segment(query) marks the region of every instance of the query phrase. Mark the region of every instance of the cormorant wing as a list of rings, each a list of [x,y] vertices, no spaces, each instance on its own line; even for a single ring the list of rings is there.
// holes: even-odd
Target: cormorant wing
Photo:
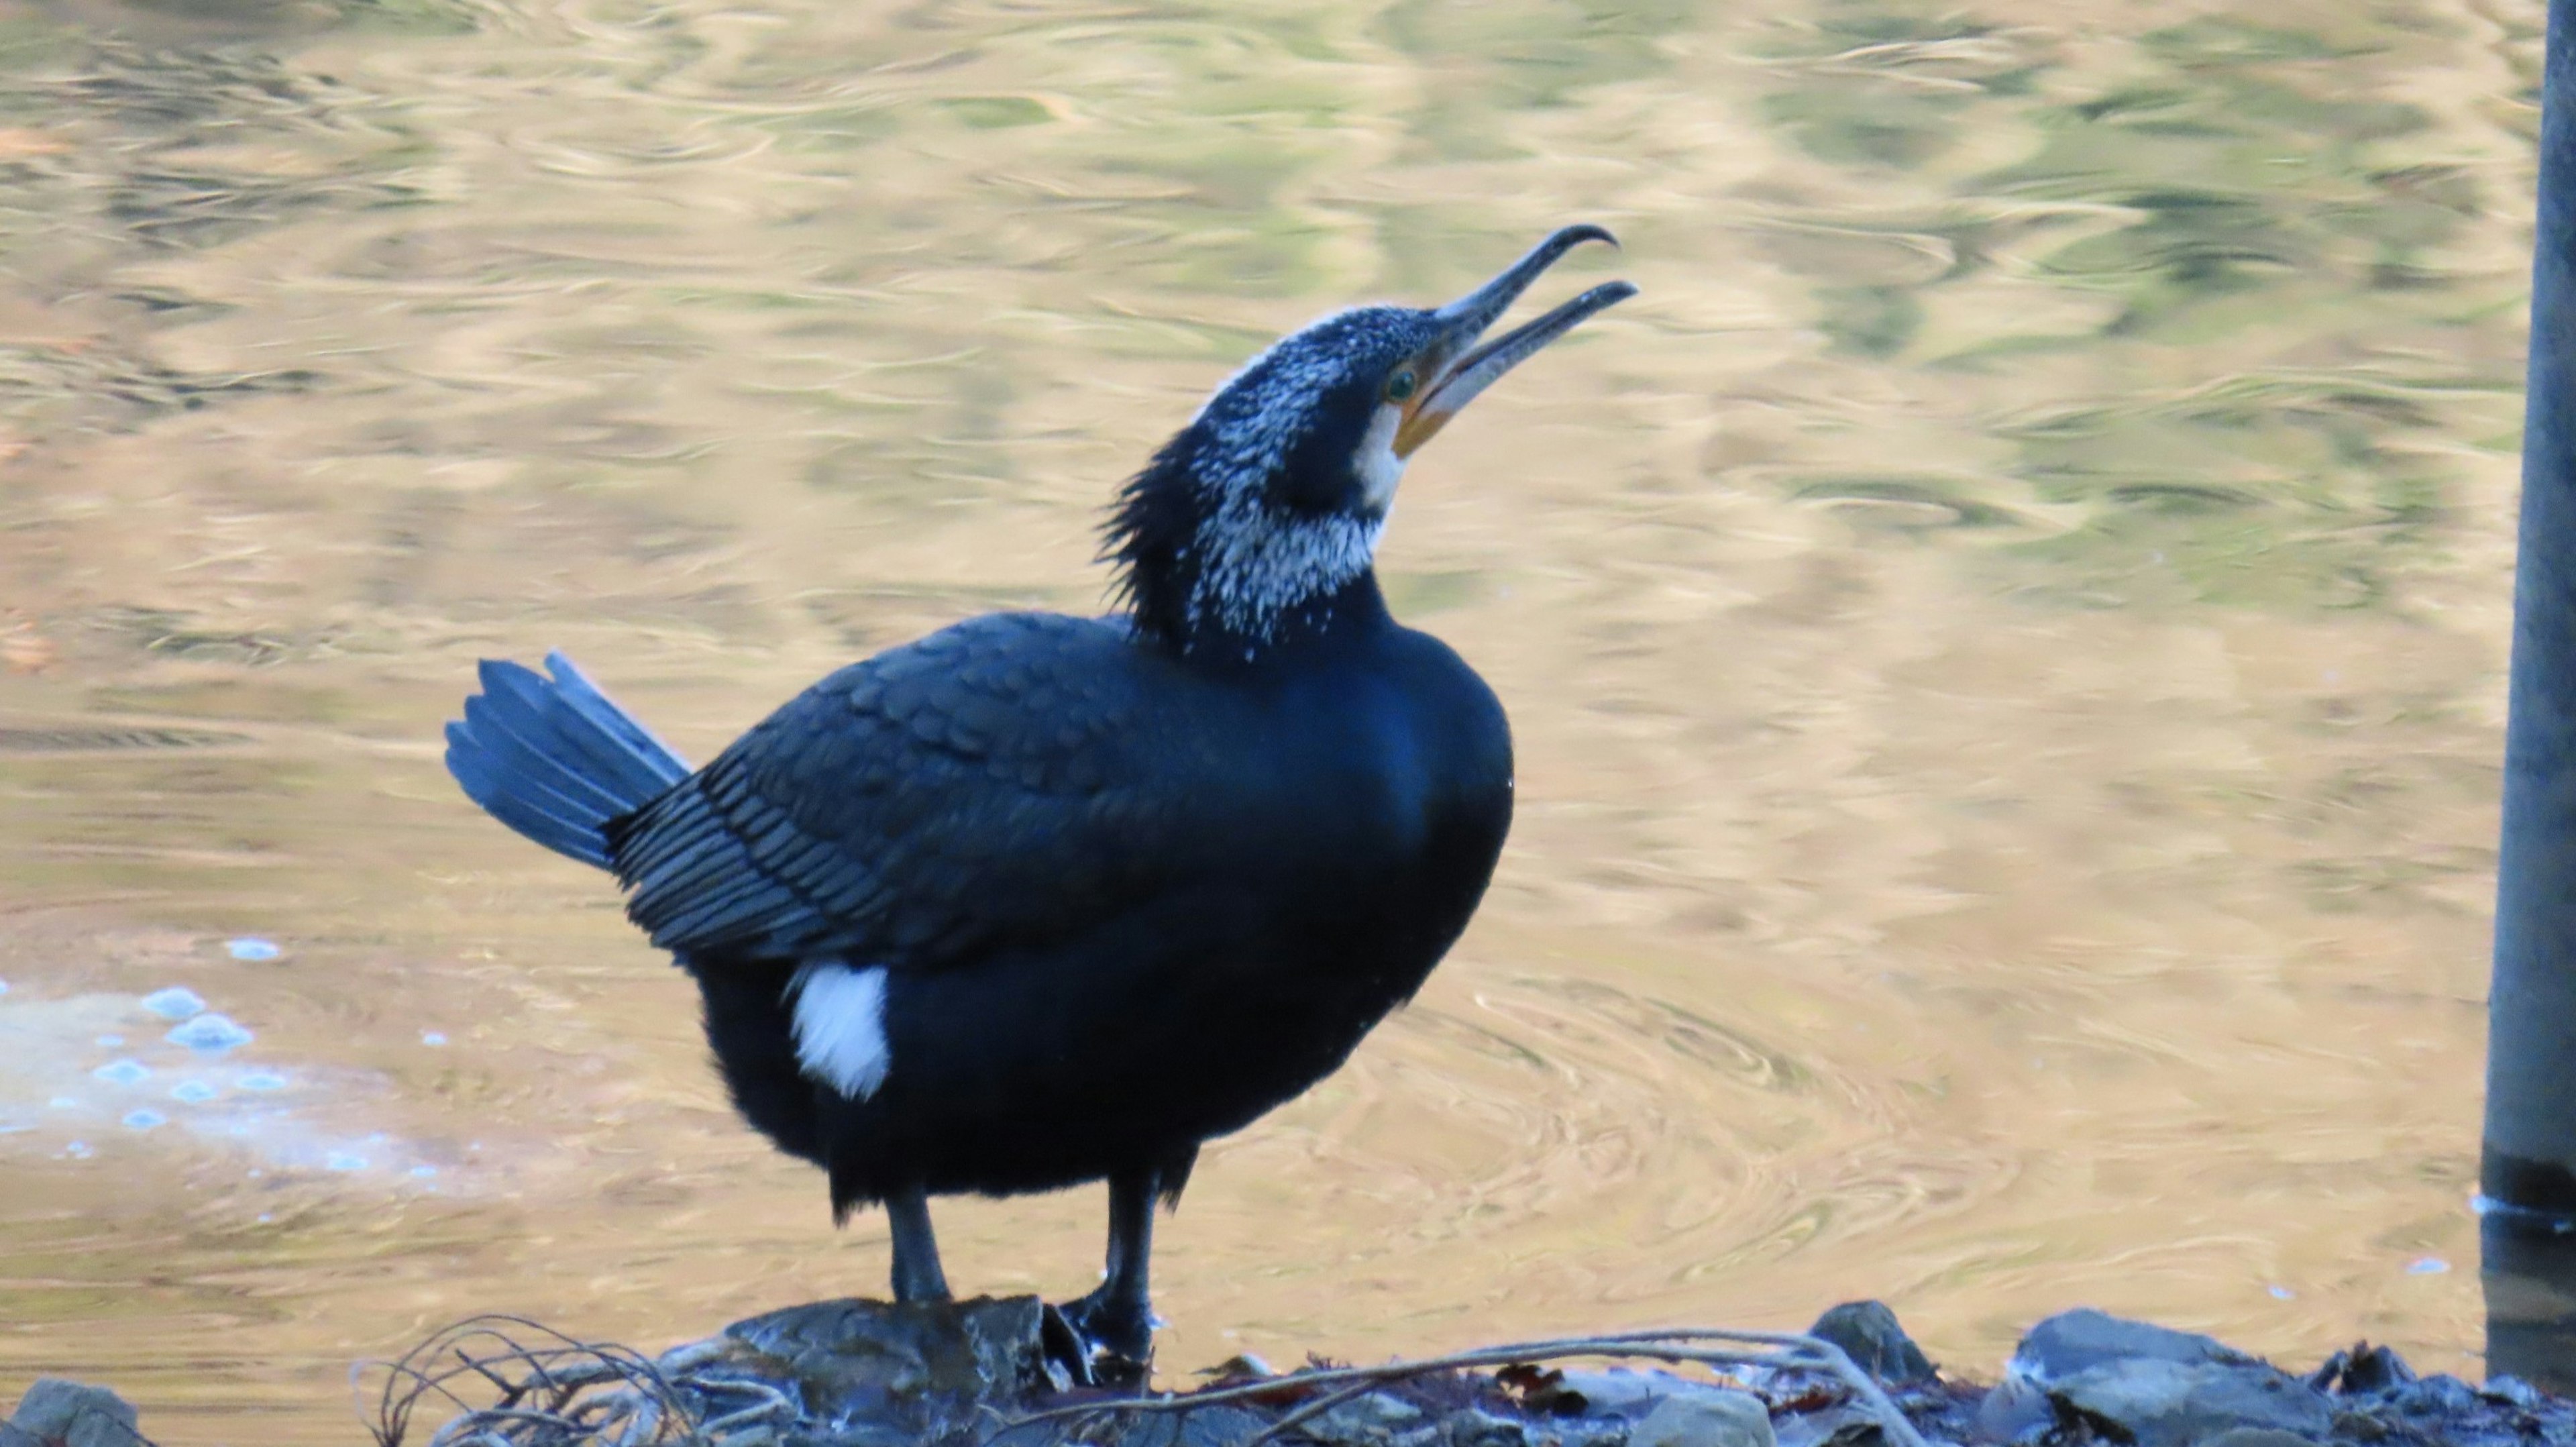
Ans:
[[[1213,820],[1189,759],[1158,748],[1153,684],[1170,678],[1121,624],[1034,613],[983,616],[836,672],[778,710],[697,774],[609,829],[614,866],[631,893],[627,912],[662,948],[698,956],[839,957],[900,968],[929,967],[1010,942],[1043,943],[1105,916],[1199,854]]]

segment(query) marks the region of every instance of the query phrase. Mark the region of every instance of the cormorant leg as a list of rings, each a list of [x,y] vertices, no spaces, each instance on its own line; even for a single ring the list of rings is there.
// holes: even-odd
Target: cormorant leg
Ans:
[[[1059,1310],[1095,1358],[1104,1353],[1131,1366],[1137,1377],[1151,1360],[1154,1321],[1149,1298],[1149,1260],[1152,1242],[1153,1208],[1162,1173],[1152,1168],[1110,1174],[1107,1274],[1099,1288]]]
[[[925,1192],[920,1187],[908,1187],[889,1194],[884,1201],[892,1231],[892,1289],[896,1302],[945,1301],[951,1296],[941,1267]]]

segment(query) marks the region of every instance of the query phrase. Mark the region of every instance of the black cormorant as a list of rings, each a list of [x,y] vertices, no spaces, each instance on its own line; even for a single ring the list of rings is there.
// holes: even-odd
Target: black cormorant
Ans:
[[[1024,1193],[1108,1178],[1107,1275],[1062,1315],[1105,1364],[1148,1360],[1153,1324],[1146,1282],[1153,1204],[1177,1200],[1203,1140],[1236,1130],[1334,1070],[1379,1019],[1414,992],[1466,924],[1488,883],[1512,814],[1512,763],[1505,715],[1491,691],[1446,645],[1389,617],[1372,558],[1407,458],[1509,368],[1635,289],[1610,281],[1491,341],[1480,340],[1522,291],[1571,248],[1610,233],[1582,224],[1561,229],[1477,291],[1437,310],[1378,305],[1334,313],[1279,341],[1229,379],[1123,489],[1105,533],[1123,607],[1105,619],[1014,612],[975,618],[830,674],[695,772],[556,653],[546,675],[487,660],[462,722],[448,725],[447,765],[468,796],[532,841],[617,874],[631,918],[698,981],[711,1048],[738,1110],[782,1149],[825,1169],[836,1221],[868,1201],[889,1209],[897,1300],[946,1297],[926,1200],[941,1192]]]

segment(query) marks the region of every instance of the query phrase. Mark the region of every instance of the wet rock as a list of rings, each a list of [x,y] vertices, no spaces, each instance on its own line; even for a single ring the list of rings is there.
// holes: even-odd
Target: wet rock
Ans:
[[[791,1307],[735,1323],[720,1338],[722,1357],[699,1370],[728,1369],[793,1390],[803,1419],[832,1429],[832,1442],[852,1447],[945,1440],[969,1435],[981,1409],[1009,1410],[1050,1385],[1041,1343],[1043,1305],[1035,1296],[931,1303],[898,1303],[853,1299]]]
[[[1220,1404],[1185,1413],[1148,1414],[1139,1416],[1116,1440],[1116,1447],[1237,1447],[1259,1433],[1270,1419],[1248,1409]],[[1035,1438],[1035,1434],[1023,1430],[1004,1439],[1012,1447]]]
[[[2233,1429],[2266,1429],[2312,1440],[2324,1438],[2334,1425],[2333,1408],[2321,1390],[2211,1338],[2125,1320],[2086,1308],[2040,1322],[2019,1345],[2001,1382],[1980,1407],[1976,1424],[1982,1434],[2006,1442],[2043,1429],[2083,1430],[2148,1447],[2189,1447]]]
[[[2385,1393],[2415,1382],[2418,1378],[2406,1362],[2391,1348],[2360,1342],[2351,1348],[2337,1351],[2306,1379],[2310,1387],[2347,1396],[2365,1396]]]
[[[2433,1420],[2447,1420],[2477,1413],[2481,1402],[2480,1394],[2458,1378],[2444,1373],[2399,1385],[2383,1395],[2386,1402],[2402,1415]]]
[[[2501,1374],[2489,1378],[2479,1390],[2479,1395],[2486,1400],[2513,1406],[2524,1411],[2536,1413],[2547,1410],[2551,1404],[2547,1395],[2527,1381],[2510,1374]]]
[[[2295,1433],[2266,1428],[2232,1428],[2207,1440],[2203,1447],[2319,1447],[2316,1440]]]
[[[1450,1414],[1443,1426],[1442,1439],[1445,1447],[1528,1447],[1528,1432],[1520,1421],[1471,1407]]]
[[[1778,1447],[1884,1447],[1885,1435],[1879,1419],[1867,1409],[1847,1400],[1837,1404],[1786,1413],[1772,1423]],[[1948,1437],[1932,1436],[1933,1441],[1969,1440],[1970,1433],[1955,1433]]]
[[[1750,1394],[1707,1388],[1701,1388],[1661,1399],[1629,1433],[1628,1447],[1775,1447],[1776,1440],[1766,1406]]]
[[[1771,1447],[1768,1407],[1753,1393],[1655,1369],[1536,1369],[1527,1366],[1505,1369],[1496,1380],[1525,1416],[1545,1419],[1533,1440],[1562,1447],[1637,1447],[1649,1438],[1685,1433],[1678,1441],[1734,1442],[1753,1428],[1719,1435],[1687,1435],[1693,1423],[1727,1421],[1748,1424],[1758,1417],[1760,1442]]]
[[[1597,1370],[1566,1369],[1562,1374],[1561,1388],[1576,1398],[1573,1410],[1587,1416],[1606,1416],[1634,1422],[1641,1419],[1663,1400],[1685,1386],[1696,1386],[1668,1373],[1619,1369]]]
[[[0,1436],[0,1444],[16,1447],[23,1441],[46,1447],[133,1447],[141,1441],[136,1408],[109,1389],[45,1377],[29,1386]]]
[[[2047,1318],[2034,1327],[2019,1344],[2008,1369],[2044,1382],[2069,1378],[2097,1368],[2141,1360],[2194,1364],[2253,1364],[2257,1360],[2209,1337],[2116,1317],[2086,1307]]]
[[[1836,1305],[1822,1314],[1807,1333],[1836,1345],[1858,1366],[1886,1384],[1901,1385],[1934,1380],[1937,1374],[1933,1364],[1902,1328],[1893,1310],[1877,1300],[1864,1300]]]
[[[1300,1430],[1306,1436],[1329,1447],[1394,1447],[1418,1435],[1426,1444],[1437,1440],[1439,1435],[1423,1409],[1382,1392],[1373,1392],[1335,1407],[1305,1424]]]
[[[1629,1447],[1632,1425],[1617,1417],[1575,1419],[1559,1424],[1557,1430],[1559,1447]]]
[[[2082,1377],[2056,1387],[2052,1398],[2086,1416],[2115,1423],[2131,1432],[2142,1447],[2180,1447],[2231,1428],[2256,1427],[2306,1436],[2322,1436],[2332,1425],[2332,1412],[2319,1396],[2297,1381],[2269,1367],[2195,1367],[2146,1360]]]

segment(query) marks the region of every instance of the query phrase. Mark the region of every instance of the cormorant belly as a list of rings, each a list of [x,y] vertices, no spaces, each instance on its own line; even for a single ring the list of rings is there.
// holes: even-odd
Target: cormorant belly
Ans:
[[[1123,742],[1152,748],[1162,777],[1182,777],[1199,796],[1182,808],[1135,807],[1136,833],[1094,846],[1161,861],[1151,884],[1113,908],[1082,911],[1079,928],[994,942],[967,958],[885,970],[879,1017],[850,1025],[883,1040],[883,1079],[864,1094],[824,1088],[797,1072],[790,970],[722,954],[683,957],[707,994],[709,1036],[739,1107],[782,1148],[831,1168],[837,1207],[903,1187],[1001,1194],[1057,1188],[1186,1152],[1202,1139],[1236,1130],[1335,1069],[1377,1021],[1414,991],[1473,913],[1509,822],[1508,732],[1488,690],[1441,643],[1387,623],[1288,668],[1163,676],[1160,656],[1115,643],[1162,705]],[[1204,822],[1180,850],[1154,827],[1179,816]],[[1071,871],[1087,883],[1125,874],[1094,858]],[[1021,847],[1042,854],[1051,842],[1034,832]],[[843,970],[878,968],[846,956]]]

